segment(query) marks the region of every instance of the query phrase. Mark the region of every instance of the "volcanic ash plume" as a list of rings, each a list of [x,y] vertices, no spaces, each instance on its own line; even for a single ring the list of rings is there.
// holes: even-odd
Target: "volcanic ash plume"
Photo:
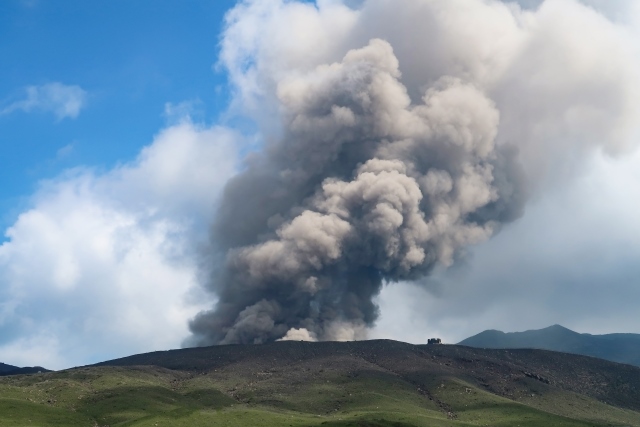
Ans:
[[[525,198],[521,173],[513,147],[495,144],[500,117],[492,101],[475,87],[455,78],[442,78],[425,91],[420,103],[412,103],[400,79],[399,64],[389,43],[375,38],[366,47],[349,51],[340,62],[322,66],[280,81],[276,91],[283,110],[284,130],[281,137],[249,160],[248,168],[228,183],[215,226],[213,239],[225,260],[215,273],[212,285],[220,300],[212,311],[202,313],[191,322],[192,344],[261,343],[280,339],[313,340],[345,340],[362,338],[379,315],[374,300],[383,283],[421,278],[438,265],[450,266],[468,245],[482,242],[496,232],[502,224],[520,216]]]

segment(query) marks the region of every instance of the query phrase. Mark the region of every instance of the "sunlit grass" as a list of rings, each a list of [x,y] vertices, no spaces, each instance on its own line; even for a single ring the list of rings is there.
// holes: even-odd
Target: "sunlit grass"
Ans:
[[[235,393],[229,393],[241,379],[226,376],[222,381],[211,375],[199,375],[151,367],[129,368],[102,367],[78,369],[55,373],[4,378],[0,380],[0,425],[9,427],[18,426],[154,426],[299,426],[352,427],[469,426],[582,426],[608,425],[602,416],[607,416],[618,425],[640,425],[640,414],[620,410],[567,393],[555,396],[555,401],[572,406],[582,398],[584,408],[572,417],[554,414],[553,401],[546,401],[547,408],[515,402],[470,386],[456,379],[437,378],[430,387],[431,398],[416,387],[391,374],[375,371],[364,371],[351,378],[336,376],[309,376],[310,380],[288,387],[277,378],[256,384]],[[585,411],[592,404],[595,411]]]

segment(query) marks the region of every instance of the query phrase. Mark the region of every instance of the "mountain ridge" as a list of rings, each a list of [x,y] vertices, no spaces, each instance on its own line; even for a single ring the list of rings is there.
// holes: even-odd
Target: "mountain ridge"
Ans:
[[[48,372],[52,372],[49,370],[39,366],[29,367],[19,367],[2,363],[0,363],[0,376],[20,375],[25,374],[30,374]]]
[[[640,367],[640,334],[626,333],[617,333],[598,335],[576,332],[557,324],[542,329],[519,332],[510,332],[506,333],[498,330],[485,330],[458,343],[458,345],[480,348],[505,349],[519,349],[526,348],[547,350],[595,357],[619,363],[624,363]]]
[[[5,364],[0,362],[0,374],[7,372],[9,372],[19,368],[16,366]]]

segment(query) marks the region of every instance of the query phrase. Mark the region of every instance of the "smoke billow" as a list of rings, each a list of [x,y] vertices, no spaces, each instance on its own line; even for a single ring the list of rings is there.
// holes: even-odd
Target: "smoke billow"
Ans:
[[[364,46],[349,48],[340,60],[296,67],[289,72],[267,67],[273,94],[283,128],[261,151],[248,157],[246,169],[228,183],[212,231],[211,275],[209,286],[219,299],[214,309],[199,314],[190,324],[193,335],[187,343],[197,345],[264,342],[282,339],[309,340],[347,340],[363,338],[379,316],[374,300],[385,283],[420,279],[439,266],[451,266],[467,247],[489,239],[504,224],[521,216],[526,202],[533,163],[557,135],[578,140],[580,132],[574,130],[582,115],[600,120],[600,135],[613,128],[593,105],[588,93],[577,97],[575,114],[554,121],[543,111],[531,111],[521,126],[532,133],[519,141],[514,123],[528,105],[544,109],[544,104],[531,93],[517,104],[507,89],[518,90],[522,77],[510,74],[532,43],[522,43],[520,51],[506,42],[508,58],[481,58],[469,70],[482,69],[482,80],[464,72],[445,72],[448,65],[440,52],[425,69],[443,71],[418,85],[419,65],[410,70],[409,84],[403,81],[400,62],[390,42],[373,36]],[[331,1],[324,8],[339,7],[353,31],[337,31],[345,39],[330,44],[337,47],[358,43],[366,27],[364,21],[387,7],[393,20],[389,1],[367,1],[358,12]],[[495,9],[502,20],[508,11],[526,23],[536,14],[497,2],[462,1],[440,2],[425,1],[393,2],[395,8],[422,6],[421,12],[437,20],[436,8],[448,9],[464,4]],[[264,1],[243,2],[238,8],[248,14],[254,8],[264,15]],[[500,63],[500,76],[487,76],[482,60],[489,64]],[[454,37],[456,28],[442,29],[444,41]],[[613,95],[602,102],[617,105]],[[575,88],[567,81],[569,97]],[[542,81],[538,94],[548,89]],[[546,63],[540,63],[537,69],[545,71]],[[301,8],[314,6],[297,4]]]
[[[444,79],[425,93],[423,103],[413,106],[400,80],[399,64],[388,42],[373,39],[367,47],[348,52],[342,62],[319,67],[306,75],[283,81],[277,90],[286,114],[286,133],[251,163],[247,170],[229,183],[215,229],[216,238],[229,252],[217,283],[220,302],[214,311],[198,316],[191,328],[209,343],[263,342],[284,337],[332,339],[357,337],[363,327],[373,324],[378,310],[372,301],[385,281],[412,280],[426,274],[438,263],[450,266],[459,250],[490,237],[504,221],[517,217],[523,202],[521,180],[508,151],[494,145],[500,115],[491,101],[475,88],[456,79]]]

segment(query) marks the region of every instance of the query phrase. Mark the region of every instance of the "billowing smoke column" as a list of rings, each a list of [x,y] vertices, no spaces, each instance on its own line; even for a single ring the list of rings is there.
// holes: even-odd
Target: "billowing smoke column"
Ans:
[[[219,298],[216,306],[192,319],[189,345],[266,342],[279,339],[344,340],[363,338],[379,314],[374,300],[385,283],[420,279],[439,266],[448,267],[470,247],[491,237],[506,223],[521,216],[528,194],[548,188],[572,175],[593,148],[616,154],[626,151],[639,119],[639,87],[637,53],[631,30],[593,9],[594,0],[538,0],[530,10],[514,2],[493,0],[365,0],[350,8],[344,1],[243,0],[228,14],[220,59],[236,89],[235,102],[258,123],[268,141],[263,151],[250,155],[245,169],[227,184],[212,231],[212,250],[206,254],[207,288]]]
[[[389,43],[376,38],[363,48],[349,51],[341,62],[319,67],[308,74],[281,82],[277,92],[286,112],[285,135],[252,160],[247,169],[228,184],[215,228],[215,240],[228,255],[217,282],[220,301],[214,311],[200,314],[191,324],[193,332],[206,344],[259,343],[283,338],[333,340],[361,338],[367,326],[372,325],[378,314],[373,300],[384,282],[415,279],[427,274],[437,264],[450,265],[460,251],[491,236],[503,223],[520,216],[524,200],[523,182],[512,148],[494,144],[500,117],[491,100],[471,85],[446,77],[425,92],[422,104],[413,106],[400,80],[399,64]]]

